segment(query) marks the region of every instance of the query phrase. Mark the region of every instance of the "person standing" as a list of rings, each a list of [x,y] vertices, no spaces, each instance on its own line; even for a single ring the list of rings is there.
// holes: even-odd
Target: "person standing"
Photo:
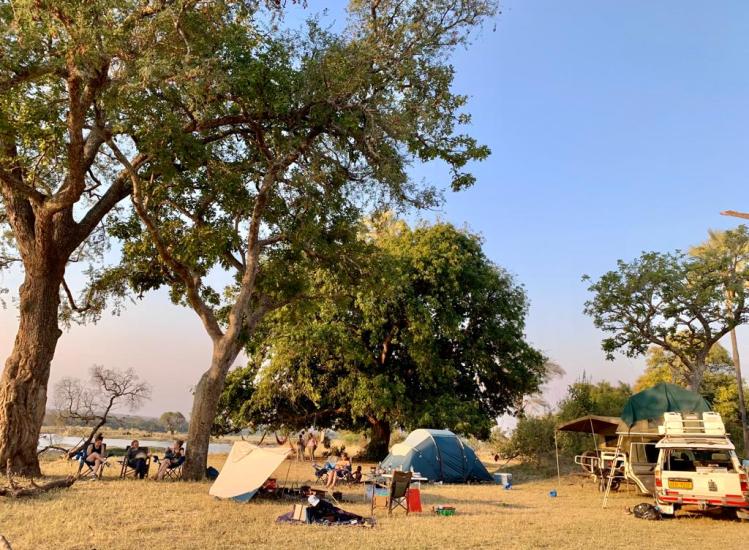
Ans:
[[[298,435],[297,446],[297,461],[304,461],[305,459],[304,455],[305,451],[305,442],[304,438],[305,432],[303,429]]]
[[[309,449],[311,460],[313,463],[315,460],[315,452],[318,444],[316,436],[314,432],[310,430],[309,437],[307,441],[307,449]]]

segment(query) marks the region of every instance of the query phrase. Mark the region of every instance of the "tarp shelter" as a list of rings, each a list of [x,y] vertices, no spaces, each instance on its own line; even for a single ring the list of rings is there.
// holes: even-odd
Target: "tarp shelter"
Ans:
[[[590,433],[597,434],[610,437],[615,436],[620,429],[626,429],[626,427],[620,418],[607,416],[593,415],[583,416],[559,425],[556,430],[560,431]]]
[[[220,498],[230,498],[242,502],[249,501],[272,474],[283,462],[290,451],[289,447],[259,447],[245,441],[239,441],[234,444],[218,477],[209,490],[210,495]]]
[[[678,412],[684,414],[709,412],[711,408],[707,401],[699,394],[673,384],[663,382],[632,395],[626,403],[621,414],[621,418],[627,426],[633,426],[640,420],[660,420],[665,412]]]
[[[393,445],[389,454],[380,464],[380,468],[387,470],[398,470],[417,472],[431,481],[442,481],[450,483],[464,483],[470,481],[492,481],[492,478],[484,466],[476,456],[475,451],[449,430],[417,429],[409,434],[403,442]]]

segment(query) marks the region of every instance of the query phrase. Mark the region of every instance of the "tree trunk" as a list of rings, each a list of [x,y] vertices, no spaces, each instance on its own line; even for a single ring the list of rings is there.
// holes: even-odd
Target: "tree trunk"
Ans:
[[[737,342],[736,332],[735,329],[730,332],[731,340],[733,361],[734,363],[737,382],[738,399],[738,403],[743,433],[743,445],[745,458],[749,458],[749,427],[747,423],[747,418],[744,393],[743,388],[743,382],[741,370],[740,359]]]
[[[689,373],[689,381],[690,389],[695,392],[699,393],[701,389],[702,382],[704,377],[705,365],[705,359],[701,358],[694,361],[695,362],[691,365],[691,369]]]
[[[218,408],[219,400],[229,368],[238,355],[238,350],[233,349],[237,346],[225,346],[220,343],[215,345],[211,367],[204,373],[195,389],[193,404],[189,425],[186,452],[186,459],[183,471],[183,478],[187,480],[200,480],[204,479],[207,466],[207,459],[211,430]]]
[[[391,426],[389,422],[377,419],[370,418],[371,430],[371,434],[369,442],[367,446],[366,453],[367,457],[378,461],[384,458],[388,454],[391,431]]]
[[[25,279],[20,288],[19,327],[11,354],[7,359],[0,383],[0,469],[4,469],[9,460],[14,473],[35,478],[41,475],[37,454],[38,441],[45,413],[50,367],[61,332],[58,325],[59,292],[64,273],[64,263],[57,267],[34,268],[26,265]]]

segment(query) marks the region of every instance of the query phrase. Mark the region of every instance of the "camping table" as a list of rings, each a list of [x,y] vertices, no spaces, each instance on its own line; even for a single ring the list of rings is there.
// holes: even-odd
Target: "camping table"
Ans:
[[[420,482],[427,482],[429,479],[422,476],[417,477],[413,476],[411,478],[410,484],[418,483],[417,488],[420,488]],[[393,478],[392,472],[388,474],[384,474],[379,476],[387,480],[388,484],[392,482],[392,476]]]

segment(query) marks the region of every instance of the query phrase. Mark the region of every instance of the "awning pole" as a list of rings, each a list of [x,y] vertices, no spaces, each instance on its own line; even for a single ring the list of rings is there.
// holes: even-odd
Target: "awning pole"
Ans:
[[[558,486],[561,486],[560,471],[559,459],[559,455],[557,439],[557,430],[554,431],[555,448],[556,462],[557,472],[558,482]]]

